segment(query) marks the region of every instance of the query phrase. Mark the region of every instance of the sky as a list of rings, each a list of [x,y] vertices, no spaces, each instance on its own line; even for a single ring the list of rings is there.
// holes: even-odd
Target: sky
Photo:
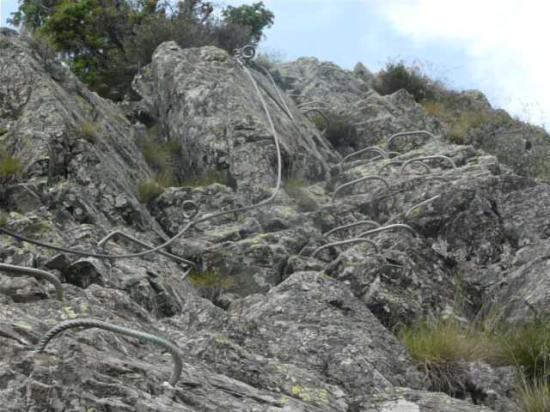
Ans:
[[[550,129],[550,55],[546,43],[550,36],[550,25],[546,21],[550,15],[550,2],[545,0],[284,0],[264,0],[265,5],[275,13],[275,24],[265,32],[266,36],[262,43],[261,50],[285,60],[291,60],[304,56],[313,56],[323,60],[334,62],[346,69],[352,69],[357,62],[361,62],[372,71],[378,71],[389,61],[403,60],[408,63],[420,66],[426,73],[456,89],[479,89],[486,95],[494,107],[503,108],[519,118]],[[1,25],[5,25],[5,19],[17,8],[17,0],[0,0]],[[236,5],[253,3],[258,0],[220,0],[226,4]]]

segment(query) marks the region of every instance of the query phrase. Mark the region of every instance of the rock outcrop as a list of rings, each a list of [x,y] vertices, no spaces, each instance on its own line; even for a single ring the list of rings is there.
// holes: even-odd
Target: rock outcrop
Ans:
[[[21,173],[0,174],[1,211],[0,262],[49,271],[63,284],[64,301],[57,301],[54,286],[43,279],[0,272],[0,400],[6,411],[412,411],[517,411],[511,387],[513,371],[472,362],[463,367],[467,383],[459,399],[437,392],[395,335],[395,328],[428,318],[451,317],[463,322],[481,310],[499,309],[504,320],[519,323],[547,313],[550,305],[548,277],[550,186],[528,176],[523,176],[477,145],[454,145],[445,136],[446,126],[429,116],[404,90],[383,98],[370,88],[371,74],[359,66],[353,73],[311,58],[274,67],[281,89],[259,67],[248,66],[258,90],[238,61],[213,47],[181,50],[173,41],[161,45],[133,84],[143,100],[121,107],[92,94],[58,63],[44,61],[24,38],[7,31],[0,31],[0,135],[0,148],[22,164]],[[182,181],[223,173],[226,178],[215,183],[167,188],[147,205],[139,202],[138,186],[155,176],[136,143],[146,127],[159,131],[158,139],[179,144],[178,169]],[[184,370],[174,387],[166,383],[172,370],[171,357],[149,342],[94,329],[71,329],[53,338],[44,354],[32,352],[41,337],[60,321],[89,317],[164,337],[179,347]],[[247,206],[270,196],[276,184],[277,151],[260,96],[265,100],[282,147],[284,179],[275,200],[261,207],[201,221],[171,243],[163,255],[155,253],[133,258],[101,258],[101,254],[122,255],[143,249],[121,235],[104,244],[103,237],[117,230],[150,245],[158,245],[189,224],[194,204],[200,216]],[[299,110],[300,103],[314,99],[354,120],[360,138],[338,152]],[[339,165],[343,154],[374,143],[384,148],[393,132],[427,129],[432,135],[399,138],[392,147],[400,152],[391,159],[366,154]],[[398,224],[393,230],[369,234],[370,243],[329,246],[331,242],[355,238],[374,226],[354,226],[326,235],[333,228],[367,220],[383,225]],[[85,252],[83,256],[22,241],[21,236]],[[366,177],[365,181],[339,189],[340,185]],[[406,161],[425,157],[424,163]]]

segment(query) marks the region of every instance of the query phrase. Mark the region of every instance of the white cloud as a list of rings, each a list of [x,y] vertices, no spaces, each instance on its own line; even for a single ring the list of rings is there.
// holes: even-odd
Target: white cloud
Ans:
[[[550,38],[550,26],[547,22],[550,11],[550,2],[543,0],[398,0],[380,2],[364,0],[368,7],[375,7],[390,23],[394,30],[420,44],[445,46],[462,48],[469,59],[466,63],[472,76],[487,86],[487,91],[496,105],[504,108],[524,119],[550,128],[550,57],[547,44]]]

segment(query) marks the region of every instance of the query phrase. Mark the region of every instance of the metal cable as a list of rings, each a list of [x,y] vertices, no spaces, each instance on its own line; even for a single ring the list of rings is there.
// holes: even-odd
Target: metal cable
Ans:
[[[388,225],[374,229],[361,233],[358,237],[360,238],[364,236],[381,232],[396,228],[400,228],[404,229],[408,231],[415,236],[417,236],[417,234],[415,230],[410,226],[405,224],[390,224],[392,225]]]
[[[321,131],[320,132],[322,136],[326,133],[330,126],[330,121],[328,117],[318,108],[307,108],[307,109],[303,111],[304,116],[309,113],[314,112],[320,115],[323,119],[325,123],[325,128]]]
[[[255,66],[261,69],[268,78],[269,79],[279,98],[287,114],[291,119],[293,121],[295,121],[291,111],[286,103],[286,101],[284,97],[281,93],[279,88],[270,72],[264,67],[256,63]]]
[[[448,161],[451,165],[453,169],[457,170],[457,167],[453,160],[447,156],[441,155],[431,155],[433,156],[428,156],[416,158],[405,161],[401,167],[400,172],[400,174],[403,174],[403,172],[408,165],[415,162],[421,162],[425,160],[429,160],[440,159]]]
[[[312,252],[311,257],[315,257],[320,251],[330,247],[340,246],[343,245],[361,243],[368,243],[372,246],[373,246],[376,252],[379,253],[379,249],[377,244],[371,240],[370,239],[358,238],[355,238],[351,239],[335,242],[330,243],[322,246],[316,249]]]
[[[112,231],[106,236],[97,243],[97,247],[104,249],[107,242],[111,239],[115,237],[123,238],[129,241],[139,245],[145,248],[151,248],[152,246],[133,237],[121,231]],[[195,268],[198,266],[195,263],[191,261],[170,253],[162,250],[161,249],[158,253],[176,261]]]
[[[56,290],[57,299],[63,302],[64,296],[64,290],[62,285],[59,279],[54,275],[46,271],[38,269],[1,263],[0,264],[0,271],[10,274],[17,275],[29,275],[34,277],[38,279],[44,279],[53,284]]]
[[[406,161],[402,160],[393,160],[384,165],[378,170],[377,174],[381,175],[383,170],[393,165],[401,165]],[[431,168],[427,165],[420,161],[421,162],[417,163],[426,169],[427,173],[431,173]]]
[[[375,227],[380,227],[380,225],[378,222],[371,220],[360,220],[362,221],[353,222],[353,223],[340,226],[334,228],[323,234],[324,237],[328,237],[330,235],[342,230],[348,229],[362,225],[372,225]]]
[[[426,135],[436,140],[436,136],[432,133],[426,130],[417,130],[415,131],[400,132],[393,135],[388,139],[387,144],[386,146],[388,150],[391,150],[391,146],[393,142],[397,137],[415,135]]]
[[[282,158],[279,140],[275,127],[267,106],[256,81],[250,71],[241,61],[237,60],[240,65],[250,80],[261,103],[273,135],[277,157],[277,182],[275,188],[269,197],[255,204],[214,213],[195,219],[190,222],[178,233],[160,245],[150,249],[140,252],[126,254],[116,255],[93,253],[54,245],[29,238],[0,227],[0,232],[22,241],[39,246],[71,254],[98,258],[103,259],[120,259],[141,257],[158,251],[170,245],[193,227],[203,222],[222,216],[251,210],[265,205],[274,200],[281,187],[282,179]]]
[[[423,201],[413,206],[404,214],[404,218],[408,218],[409,215],[415,210],[441,197],[441,194],[438,194],[438,195]]]
[[[334,202],[336,196],[338,192],[347,187],[360,183],[364,181],[373,180],[377,180],[383,182],[388,190],[390,190],[390,186],[387,181],[383,178],[379,176],[364,176],[366,177],[359,178],[338,186],[333,193],[331,201]]]
[[[177,382],[181,374],[183,368],[183,364],[179,348],[174,344],[167,340],[158,336],[128,328],[93,319],[85,318],[80,319],[69,320],[61,322],[56,326],[50,329],[40,340],[37,347],[36,352],[41,353],[44,351],[50,340],[60,333],[67,329],[76,327],[93,328],[98,328],[144,340],[166,349],[172,356],[174,363],[174,369],[169,381],[170,385],[174,386]]]
[[[368,147],[360,150],[347,155],[340,162],[338,167],[342,167],[342,164],[349,160],[351,158],[367,152],[373,152],[377,153],[384,158],[388,158],[389,156],[386,150],[376,146],[370,146]]]

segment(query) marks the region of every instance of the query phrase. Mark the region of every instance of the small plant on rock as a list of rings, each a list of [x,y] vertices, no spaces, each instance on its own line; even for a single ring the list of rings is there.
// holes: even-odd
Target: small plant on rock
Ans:
[[[97,141],[97,128],[95,124],[91,122],[87,121],[86,121],[82,123],[81,124],[78,130],[78,136],[82,138],[92,144],[96,143]]]
[[[524,412],[546,412],[550,410],[550,384],[545,379],[538,379],[533,382],[529,383],[523,378],[519,391],[519,402]]]
[[[139,184],[138,189],[138,198],[141,203],[148,204],[156,198],[163,192],[163,188],[154,180],[148,180]]]
[[[400,337],[412,358],[429,377],[435,390],[443,391],[452,395],[459,393],[464,389],[464,379],[461,361],[488,360],[495,352],[493,343],[489,336],[472,328],[468,329],[463,327],[458,321],[450,319],[433,321],[432,323],[422,322],[401,331]]]
[[[22,168],[21,161],[16,157],[11,155],[4,150],[0,148],[0,178],[8,178],[12,177],[17,176],[22,173]]]
[[[221,274],[213,270],[209,270],[202,272],[192,271],[188,277],[190,283],[201,292],[204,297],[212,301],[215,301],[223,291],[230,288],[234,285],[234,281],[230,278],[222,276]]]
[[[433,98],[436,91],[436,83],[425,75],[421,73],[419,69],[414,67],[407,67],[403,61],[398,62],[388,62],[385,67],[379,74],[377,79],[374,84],[375,90],[382,95],[392,94],[400,89],[404,89],[414,97],[415,101],[420,102],[424,100]]]
[[[547,384],[550,383],[550,322],[541,320],[537,320],[515,328],[511,333],[503,334],[501,338],[502,356],[506,363],[517,366],[528,381],[533,382],[543,379]]]

